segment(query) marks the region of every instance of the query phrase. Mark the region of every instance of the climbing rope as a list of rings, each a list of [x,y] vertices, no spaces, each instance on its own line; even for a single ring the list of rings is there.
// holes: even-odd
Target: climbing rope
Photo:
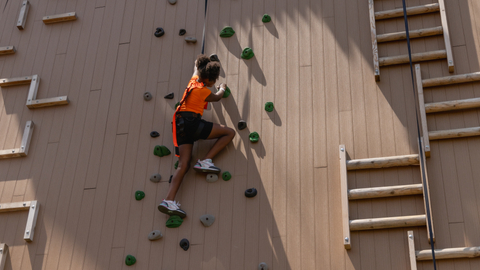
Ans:
[[[206,22],[207,12],[208,0],[205,0],[205,8],[204,23],[203,32],[202,45],[202,49],[201,54],[204,54],[205,40],[205,30]]]

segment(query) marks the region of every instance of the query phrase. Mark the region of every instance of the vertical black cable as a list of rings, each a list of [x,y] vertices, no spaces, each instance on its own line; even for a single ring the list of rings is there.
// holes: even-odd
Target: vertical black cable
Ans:
[[[203,30],[202,47],[201,54],[204,54],[205,40],[205,30],[206,20],[207,12],[208,0],[205,0],[205,7],[204,24]]]

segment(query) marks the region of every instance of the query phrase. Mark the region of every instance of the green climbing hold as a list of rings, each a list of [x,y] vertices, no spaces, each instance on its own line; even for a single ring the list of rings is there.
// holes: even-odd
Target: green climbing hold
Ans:
[[[175,105],[175,111],[179,105],[180,107],[180,102],[177,102]]]
[[[183,223],[183,219],[181,217],[177,216],[169,216],[171,217],[167,220],[166,225],[169,228],[176,228],[178,227]]]
[[[233,36],[235,33],[235,32],[232,27],[228,26],[227,26],[223,28],[220,33],[220,37],[225,37],[225,38]]]
[[[265,110],[268,112],[272,112],[274,110],[274,106],[273,102],[266,102],[265,105]]]
[[[250,132],[249,138],[251,142],[258,142],[259,140],[259,134],[256,132],[252,132],[251,134]]]
[[[271,18],[268,14],[264,14],[262,18],[262,22],[267,23],[271,21]]]
[[[125,264],[128,266],[130,266],[136,263],[136,258],[132,255],[127,255],[125,260]]]
[[[227,86],[223,96],[221,97],[223,98],[227,98],[231,93],[231,92],[228,86]]]
[[[228,171],[224,172],[222,174],[222,179],[226,181],[230,180],[232,176],[231,175]]]
[[[175,171],[178,167],[179,162],[178,159],[174,165],[174,166]]]
[[[139,201],[140,200],[141,200],[145,197],[145,193],[142,191],[136,191],[135,194],[135,199]]]
[[[254,55],[253,50],[251,48],[247,47],[242,51],[241,58],[246,59],[251,59]]]
[[[166,146],[161,145],[163,146],[156,145],[158,146],[155,146],[154,151],[154,155],[156,155],[160,157],[166,156],[172,153],[170,151]]]

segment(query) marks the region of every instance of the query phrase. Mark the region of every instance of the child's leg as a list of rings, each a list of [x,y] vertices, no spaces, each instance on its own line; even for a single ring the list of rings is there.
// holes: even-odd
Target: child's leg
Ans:
[[[207,139],[213,139],[218,138],[218,139],[210,150],[202,160],[209,159],[213,159],[222,149],[226,147],[226,145],[232,141],[235,135],[235,130],[225,126],[214,123],[213,126],[212,130],[210,134]]]
[[[184,176],[190,167],[190,163],[192,154],[193,144],[184,144],[179,146],[179,151],[180,155],[179,162],[178,166],[173,175],[171,184],[170,184],[168,193],[165,199],[173,201],[183,180]]]

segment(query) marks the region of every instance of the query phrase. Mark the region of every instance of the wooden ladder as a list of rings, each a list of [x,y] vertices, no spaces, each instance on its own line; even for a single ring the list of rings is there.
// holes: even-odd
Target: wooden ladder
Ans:
[[[452,50],[449,35],[448,25],[446,16],[444,0],[438,0],[438,3],[412,7],[407,7],[407,15],[411,16],[436,12],[440,12],[441,22],[441,26],[429,28],[414,30],[409,31],[409,38],[419,38],[444,34],[445,50],[441,50],[419,53],[412,54],[412,61],[417,62],[444,59],[446,58],[448,62],[449,72],[454,72],[454,64]],[[410,63],[408,54],[396,56],[379,58],[377,43],[388,42],[393,41],[406,40],[406,31],[400,32],[390,33],[379,35],[376,34],[376,21],[380,20],[403,17],[403,8],[377,12],[374,9],[374,0],[369,0],[369,9],[373,57],[373,63],[375,80],[380,82],[380,67],[385,66]]]

